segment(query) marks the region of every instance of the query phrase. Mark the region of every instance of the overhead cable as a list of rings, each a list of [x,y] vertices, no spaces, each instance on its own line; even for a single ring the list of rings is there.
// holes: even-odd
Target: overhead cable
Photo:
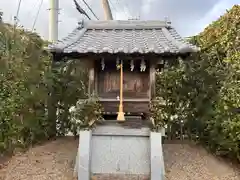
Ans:
[[[79,13],[85,15],[90,21],[91,19],[84,9],[81,8],[81,7],[76,0],[73,0],[75,4],[76,8],[77,9]]]
[[[34,20],[34,22],[32,28],[32,32],[34,30],[35,26],[36,23],[40,12],[41,7],[43,3],[43,0],[40,0],[40,2],[36,16]]]
[[[19,19],[18,18],[21,5],[22,0],[19,0],[16,14],[14,17],[14,25],[17,25]]]
[[[84,3],[92,13],[97,20],[99,20],[99,19],[92,9],[85,0],[82,0]]]

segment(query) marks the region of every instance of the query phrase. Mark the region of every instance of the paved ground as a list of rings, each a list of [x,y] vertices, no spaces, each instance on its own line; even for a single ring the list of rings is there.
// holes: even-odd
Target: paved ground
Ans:
[[[66,180],[73,180],[73,165],[77,148],[78,141],[70,137],[66,137],[34,148],[31,148],[28,152],[15,155],[5,166],[0,166],[0,180]],[[228,164],[215,158],[200,147],[184,144],[166,144],[164,147],[164,152],[166,171],[166,180],[240,180],[240,175],[239,170]]]

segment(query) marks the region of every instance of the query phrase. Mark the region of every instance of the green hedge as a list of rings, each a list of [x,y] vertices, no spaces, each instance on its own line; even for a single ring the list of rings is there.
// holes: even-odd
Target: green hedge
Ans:
[[[0,22],[0,44],[1,42],[0,51],[0,91],[0,152],[12,152],[18,147],[23,148],[27,146],[43,139],[49,138],[50,131],[45,109],[46,107],[46,98],[48,94],[47,79],[49,71],[50,59],[48,55],[42,50],[45,43],[40,37],[33,33],[25,31],[21,29],[15,29],[10,25]]]
[[[18,148],[26,148],[34,144],[54,137],[57,135],[64,135],[71,126],[69,108],[77,103],[78,99],[86,98],[87,80],[87,69],[83,67],[82,61],[69,59],[68,62],[56,63],[52,63],[51,55],[44,51],[43,48],[47,43],[42,40],[37,34],[29,32],[20,28],[15,28],[10,25],[0,21],[0,110],[0,152],[3,153],[7,152],[12,153]],[[58,128],[56,129],[56,120]]]
[[[198,136],[200,141],[208,147],[214,152],[219,155],[225,156],[240,160],[240,71],[240,10],[240,6],[236,5],[224,15],[210,25],[200,34],[190,39],[191,42],[197,45],[201,48],[201,52],[190,57],[166,69],[162,73],[157,76],[157,95],[167,104],[164,106],[160,105],[157,107],[162,114],[158,120],[160,124],[164,123],[177,122],[183,120],[190,134]]]

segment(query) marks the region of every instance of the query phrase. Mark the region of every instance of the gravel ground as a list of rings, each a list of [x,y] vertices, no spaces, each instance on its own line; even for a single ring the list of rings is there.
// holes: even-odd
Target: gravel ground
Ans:
[[[78,140],[74,140],[74,138],[70,137],[59,139],[30,149],[27,153],[20,153],[14,156],[2,170],[0,170],[0,180],[73,180],[73,171],[75,158],[77,150]]]
[[[20,153],[11,158],[11,160],[5,165],[0,165],[0,180],[74,180],[73,176],[73,170],[78,141],[73,139],[72,137],[65,137],[67,138],[60,139],[32,148],[25,153]],[[166,173],[166,180],[240,180],[240,175],[239,170],[225,162],[218,159],[206,152],[203,148],[196,146],[185,144],[164,144],[164,153]]]
[[[233,165],[217,158],[210,154],[203,148],[199,146],[195,145],[185,144],[164,144],[163,151],[164,149],[164,155],[166,174],[166,180],[240,180],[240,169]]]

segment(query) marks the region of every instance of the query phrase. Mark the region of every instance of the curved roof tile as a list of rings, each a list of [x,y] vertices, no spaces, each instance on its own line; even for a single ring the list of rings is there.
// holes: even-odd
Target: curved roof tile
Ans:
[[[143,54],[150,53],[154,53],[159,54],[170,53],[175,54],[180,53],[195,52],[199,50],[198,47],[191,44],[184,40],[168,22],[164,21],[142,21],[134,20],[126,21],[113,20],[109,21],[85,21],[81,22],[77,28],[65,38],[53,44],[49,45],[48,49],[53,52],[56,51],[56,52],[69,53],[76,52],[81,54],[90,53],[112,53],[110,54],[119,53],[128,53],[126,54],[137,53]]]

